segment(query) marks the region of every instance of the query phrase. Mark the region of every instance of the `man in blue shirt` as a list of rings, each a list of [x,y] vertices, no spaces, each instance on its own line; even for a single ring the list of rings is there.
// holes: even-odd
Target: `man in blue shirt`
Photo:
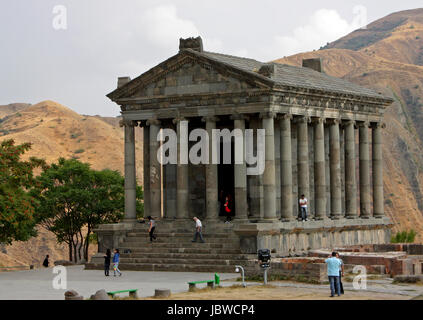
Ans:
[[[340,267],[342,263],[340,259],[336,258],[336,252],[332,252],[331,256],[327,259],[326,258],[325,262],[327,265],[327,271],[330,285],[331,295],[330,297],[334,297],[335,291],[335,286],[336,288],[336,292],[339,297],[340,295],[340,290],[339,273]]]

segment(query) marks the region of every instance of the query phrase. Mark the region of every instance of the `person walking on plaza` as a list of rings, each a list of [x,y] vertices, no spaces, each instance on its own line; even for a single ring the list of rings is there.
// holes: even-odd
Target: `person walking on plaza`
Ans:
[[[307,218],[307,203],[308,203],[307,199],[304,194],[302,194],[299,200],[300,212],[301,217],[301,221],[308,221]]]
[[[196,230],[193,241],[191,242],[195,242],[197,241],[197,237],[199,236],[202,243],[204,243],[205,242],[202,235],[202,224],[200,220],[196,217],[194,217],[193,220],[195,221],[196,225]]]
[[[344,294],[344,290],[342,282],[342,276],[344,276],[344,265],[343,261],[340,257],[339,252],[338,253],[337,251],[336,256],[341,262],[341,264],[339,272],[340,291],[341,294]]]
[[[111,261],[111,250],[109,249],[107,249],[106,254],[104,256],[104,268],[105,276],[109,276],[110,265]]]
[[[120,277],[122,274],[118,267],[120,260],[120,256],[119,249],[115,249],[113,257],[113,264],[114,276],[116,276],[116,272],[120,273],[119,274]]]
[[[149,221],[149,230],[148,230],[150,238],[150,242],[152,243],[154,238],[155,241],[156,240],[156,236],[154,234],[156,223],[154,219],[153,220],[151,216],[148,216],[147,218]]]
[[[329,280],[331,295],[330,297],[334,297],[335,293],[339,296],[341,295],[340,288],[340,275],[341,261],[336,256],[336,252],[332,252],[331,256],[330,256],[324,261],[327,265],[327,272]]]

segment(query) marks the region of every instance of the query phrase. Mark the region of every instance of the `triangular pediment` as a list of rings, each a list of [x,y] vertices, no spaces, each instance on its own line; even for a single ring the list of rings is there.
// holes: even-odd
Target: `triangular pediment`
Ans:
[[[155,67],[108,95],[108,97],[115,101],[121,99],[160,97],[180,95],[186,95],[205,94],[238,92],[258,89],[269,88],[269,84],[260,77],[248,72],[208,59],[202,55],[197,55],[191,51],[183,51]]]

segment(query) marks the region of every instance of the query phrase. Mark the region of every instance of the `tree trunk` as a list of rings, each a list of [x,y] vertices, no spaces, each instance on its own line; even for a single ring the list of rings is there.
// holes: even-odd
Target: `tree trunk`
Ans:
[[[91,229],[92,228],[88,227],[87,233],[84,244],[84,258],[88,263],[88,257],[89,243],[91,231]]]
[[[68,243],[69,255],[69,261],[73,261],[73,256],[72,247],[72,243],[70,242]]]

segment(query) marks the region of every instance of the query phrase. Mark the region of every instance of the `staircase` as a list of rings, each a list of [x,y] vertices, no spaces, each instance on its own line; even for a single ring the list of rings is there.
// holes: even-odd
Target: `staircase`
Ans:
[[[219,228],[218,232],[203,232],[205,243],[201,243],[198,238],[196,243],[191,242],[194,234],[193,230],[172,229],[165,226],[157,226],[159,231],[155,234],[157,238],[153,243],[150,243],[147,225],[138,225],[132,230],[127,232],[125,240],[121,243],[120,248],[121,256],[119,266],[120,270],[154,271],[173,271],[196,272],[235,272],[235,265],[244,265],[248,259],[254,259],[255,255],[242,254],[240,249],[239,238],[233,233],[231,225],[227,225],[223,228]],[[86,265],[86,269],[98,269],[103,266],[93,262]]]

